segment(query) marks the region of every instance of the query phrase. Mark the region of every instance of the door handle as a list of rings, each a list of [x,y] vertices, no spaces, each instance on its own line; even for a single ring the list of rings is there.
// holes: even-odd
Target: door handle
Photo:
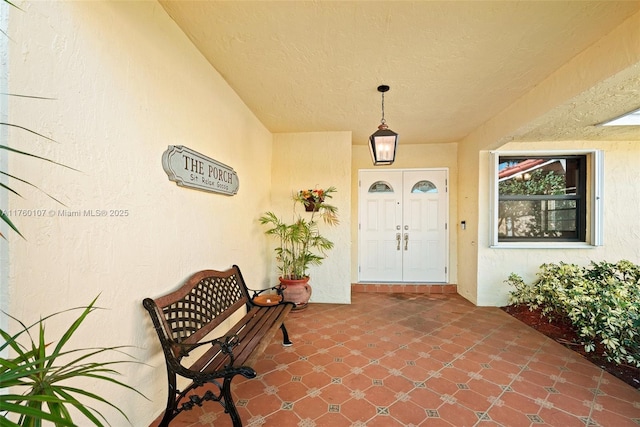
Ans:
[[[400,251],[401,239],[401,233],[397,233],[396,236],[397,246],[397,250]]]
[[[404,236],[404,240],[405,244],[404,249],[406,252],[408,249],[409,234],[407,233],[405,233]]]

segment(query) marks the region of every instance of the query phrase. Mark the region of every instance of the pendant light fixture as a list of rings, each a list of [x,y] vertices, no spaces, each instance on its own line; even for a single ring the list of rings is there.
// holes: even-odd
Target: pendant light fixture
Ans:
[[[394,162],[395,158],[398,141],[398,134],[389,129],[386,123],[384,115],[384,93],[388,91],[390,87],[386,85],[380,85],[377,89],[382,95],[382,114],[381,123],[378,127],[378,130],[369,137],[369,146],[374,166],[375,165],[390,165]]]

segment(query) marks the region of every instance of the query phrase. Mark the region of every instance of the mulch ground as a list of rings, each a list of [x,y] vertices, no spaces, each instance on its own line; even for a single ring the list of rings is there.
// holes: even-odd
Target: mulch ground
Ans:
[[[592,363],[610,373],[635,388],[640,389],[640,369],[627,365],[619,365],[615,363],[607,361],[605,357],[600,355],[604,352],[602,346],[596,346],[596,350],[588,353],[584,351],[584,348],[579,337],[570,321],[565,317],[557,316],[550,322],[548,317],[543,317],[541,313],[541,309],[531,311],[526,305],[511,305],[502,308],[502,310],[526,324],[558,342],[568,348],[581,355]]]

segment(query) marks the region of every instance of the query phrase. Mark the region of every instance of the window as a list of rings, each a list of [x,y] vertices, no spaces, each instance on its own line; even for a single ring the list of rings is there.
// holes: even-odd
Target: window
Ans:
[[[600,189],[601,154],[597,152],[552,154],[542,153],[519,153],[497,152],[492,154],[494,174],[493,179],[493,191],[492,246],[501,247],[526,247],[601,244],[600,231],[601,220],[599,207],[601,202]]]
[[[412,193],[438,193],[438,190],[435,184],[434,185],[431,181],[425,180],[423,180],[418,182],[412,187],[411,192]]]
[[[393,189],[390,184],[384,181],[375,181],[369,188],[368,192],[371,193],[394,193]]]

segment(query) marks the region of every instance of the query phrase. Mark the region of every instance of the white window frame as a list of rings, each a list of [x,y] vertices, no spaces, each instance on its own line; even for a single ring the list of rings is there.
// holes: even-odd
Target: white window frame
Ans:
[[[600,150],[574,150],[548,151],[490,151],[490,184],[490,207],[489,211],[490,233],[489,240],[491,248],[556,248],[561,249],[582,248],[591,248],[603,245],[604,161],[604,152]],[[587,209],[587,218],[588,228],[585,242],[542,241],[528,242],[500,242],[498,236],[498,204],[499,200],[498,189],[498,166],[500,156],[570,156],[573,155],[587,155],[587,196],[588,200]]]

